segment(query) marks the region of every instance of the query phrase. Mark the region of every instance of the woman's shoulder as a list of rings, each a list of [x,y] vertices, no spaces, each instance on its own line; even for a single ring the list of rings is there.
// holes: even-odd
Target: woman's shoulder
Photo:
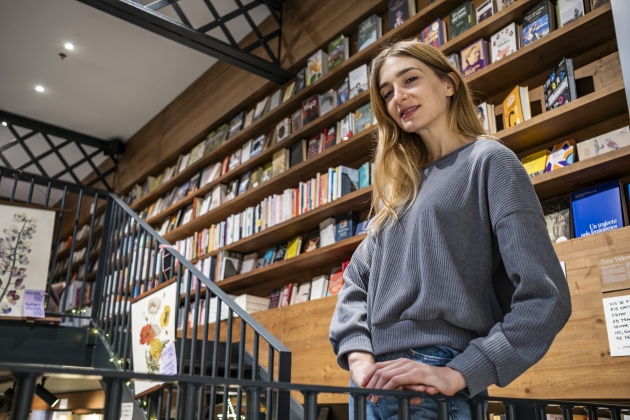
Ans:
[[[502,144],[501,140],[481,137],[476,140],[471,156],[476,160],[483,162],[489,161],[493,162],[508,163],[520,162],[512,150]]]

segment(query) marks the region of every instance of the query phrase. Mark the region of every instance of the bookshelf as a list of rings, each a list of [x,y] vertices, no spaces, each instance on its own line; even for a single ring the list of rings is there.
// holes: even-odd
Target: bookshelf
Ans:
[[[528,85],[531,102],[539,101],[542,94],[542,82],[562,57],[575,57],[576,78],[591,78],[594,86],[576,100],[557,109],[545,112],[544,107],[528,121],[495,134],[518,155],[547,147],[564,139],[585,140],[583,131],[593,126],[604,127],[608,120],[613,124],[589,137],[628,124],[626,94],[620,72],[611,7],[608,3],[465,79],[477,96],[495,103],[500,118],[502,101],[515,84]],[[593,255],[630,251],[630,226],[598,237],[575,239],[554,246],[560,258],[566,262],[570,278],[574,315],[546,358],[512,386],[502,390],[492,388],[493,395],[550,398],[630,398],[624,387],[611,387],[601,373],[602,368],[620,384],[629,384],[616,370],[630,367],[626,361],[606,355],[607,344],[602,315],[597,312],[601,292],[598,288],[597,265]],[[195,163],[131,205],[132,210],[141,211],[209,165],[219,161],[251,139],[266,133],[299,108],[303,99],[338,86],[351,70],[369,61],[382,45],[392,41],[417,36],[419,31],[435,19],[445,17],[464,0],[438,0],[423,8],[403,25],[384,34],[379,41],[360,52],[353,51],[349,59]],[[328,341],[328,327],[336,302],[335,296],[252,314],[271,332],[292,350],[294,363],[293,381],[347,385],[347,373],[338,369]],[[355,136],[289,169],[280,175],[182,226],[167,233],[164,238],[173,243],[260,202],[263,198],[291,187],[330,166],[368,160],[372,152],[374,128]],[[364,236],[359,236],[216,283],[229,294],[252,294],[267,297],[272,289],[299,279],[306,279],[338,263],[355,250]],[[282,243],[316,228],[321,220],[351,210],[365,215],[369,207],[372,188],[368,187],[200,257],[193,262],[227,251],[250,253]],[[622,148],[531,179],[539,199],[543,200],[630,174],[630,148]],[[370,100],[366,91],[302,128],[283,141],[272,145],[261,153],[148,220],[154,227],[178,210],[192,204],[195,197],[203,197],[220,183],[226,183],[271,160],[274,152],[319,132]],[[512,22],[520,22],[522,14],[539,1],[521,0],[439,47],[446,54],[458,51],[482,37],[487,38]],[[579,382],[579,378],[587,378],[592,394],[580,382],[575,395],[565,384]],[[351,22],[343,33],[350,36],[356,33],[357,22]],[[585,365],[572,368],[569,358],[576,355]],[[556,358],[565,371],[553,367],[549,358]],[[325,48],[330,38],[324,37],[318,48]],[[596,332],[589,335],[584,332],[594,326]],[[254,105],[248,102],[240,104],[242,109]],[[322,403],[345,402],[323,399]],[[384,1],[378,10],[384,11]]]

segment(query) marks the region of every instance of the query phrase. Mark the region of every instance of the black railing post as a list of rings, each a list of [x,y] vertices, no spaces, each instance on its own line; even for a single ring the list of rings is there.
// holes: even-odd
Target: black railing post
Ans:
[[[410,402],[409,398],[404,397],[400,397],[398,400],[398,418],[402,420],[410,420]]]
[[[317,420],[318,415],[317,408],[317,392],[306,391],[302,392],[304,398],[304,420]],[[284,418],[283,416],[278,418]]]
[[[572,413],[573,406],[569,405],[562,405],[561,407],[564,420],[573,420],[573,411]]]
[[[186,390],[185,397],[186,398],[184,410],[184,420],[195,420],[195,402],[197,394],[197,385],[188,383],[186,386]]]
[[[448,420],[449,418],[449,401],[447,400],[439,399],[438,402],[438,420]]]
[[[246,420],[258,420],[260,415],[260,395],[261,389],[257,388],[246,388]],[[227,400],[228,399],[224,398],[224,405],[227,405]],[[240,413],[237,413],[237,418],[240,418]]]
[[[586,407],[587,415],[588,420],[598,420],[598,418],[597,407],[591,406]]]
[[[611,414],[611,420],[621,420],[621,418],[620,409],[616,408],[612,408],[608,410]]]
[[[480,401],[471,401],[472,409],[473,420],[485,420],[485,411],[484,402]]]
[[[28,417],[31,410],[32,402],[36,379],[37,377],[33,374],[15,374],[13,375],[16,379],[16,385],[12,402],[11,413],[10,420],[26,420]]]
[[[291,353],[284,351],[278,351],[278,382],[284,382],[291,383]],[[279,391],[277,401],[277,411],[279,419],[288,419],[290,416],[290,391]]]
[[[354,419],[349,420],[365,420],[367,415],[366,408],[366,395],[353,395],[354,407]]]
[[[504,403],[504,405],[506,412],[506,419],[509,420],[516,420],[516,408],[513,404],[509,403]]]
[[[537,403],[535,404],[534,404],[536,420],[545,420],[547,419],[546,415],[546,411],[547,405],[545,404]]]
[[[105,391],[104,420],[119,420],[120,416],[123,385],[122,380],[115,380],[106,378],[104,380],[106,384]]]

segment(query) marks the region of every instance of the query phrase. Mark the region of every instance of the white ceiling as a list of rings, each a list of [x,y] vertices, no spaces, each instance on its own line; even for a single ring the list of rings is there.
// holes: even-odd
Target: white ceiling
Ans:
[[[213,58],[74,0],[0,0],[0,109],[105,139],[117,138],[128,139],[217,61]],[[179,3],[195,28],[214,20],[202,0],[180,0]],[[236,40],[240,40],[251,30],[244,17],[239,17],[228,24]],[[237,8],[233,0],[212,0],[219,14],[223,15]],[[257,25],[270,14],[265,6],[260,6],[249,12]],[[178,20],[170,6],[159,11]],[[74,50],[66,51],[63,45],[68,42],[74,43]],[[225,40],[218,28],[209,34]],[[42,85],[46,90],[41,94],[35,91],[35,85]],[[61,59],[58,53],[65,53],[67,58]]]

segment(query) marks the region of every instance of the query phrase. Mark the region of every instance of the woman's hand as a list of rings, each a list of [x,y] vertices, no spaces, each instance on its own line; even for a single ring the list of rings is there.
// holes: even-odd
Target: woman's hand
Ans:
[[[467,386],[462,375],[457,371],[448,367],[436,367],[404,358],[396,360],[376,363],[364,377],[360,387],[379,389],[404,389],[427,393],[433,395],[439,392],[450,397]],[[372,402],[378,401],[379,397],[375,396],[370,398]]]
[[[349,353],[347,358],[351,375],[351,380],[357,387],[361,387],[365,377],[372,369],[375,364],[374,358],[372,354],[364,352],[353,352]]]

